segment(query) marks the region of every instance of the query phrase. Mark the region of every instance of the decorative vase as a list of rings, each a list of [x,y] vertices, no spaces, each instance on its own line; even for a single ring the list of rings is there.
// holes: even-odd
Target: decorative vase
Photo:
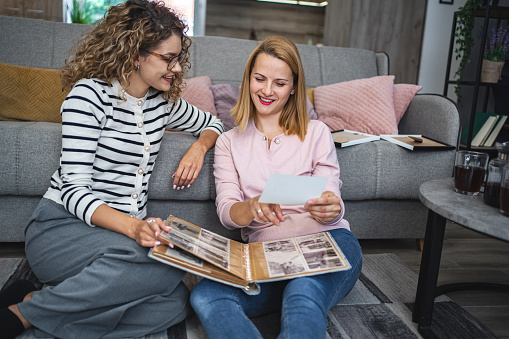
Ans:
[[[484,82],[492,83],[496,83],[500,80],[501,76],[502,69],[505,62],[504,61],[500,62],[492,61],[485,59],[483,59],[481,75],[481,81]]]

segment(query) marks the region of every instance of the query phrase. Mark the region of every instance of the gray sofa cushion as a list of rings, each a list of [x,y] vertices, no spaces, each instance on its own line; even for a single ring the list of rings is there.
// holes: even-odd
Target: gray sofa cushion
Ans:
[[[37,20],[13,17],[2,16],[1,21],[1,36],[0,41],[3,47],[0,50],[0,61],[9,64],[31,67],[57,69],[64,65],[65,59],[71,55],[71,47],[75,38],[92,27],[88,25],[59,23],[41,20]],[[14,54],[11,49],[5,46],[16,46],[16,51]],[[22,27],[23,34],[18,34]]]
[[[304,67],[306,79],[306,84],[308,88],[361,78],[367,78],[379,75],[386,75],[388,71],[388,60],[386,54],[359,49],[331,47],[324,46],[322,47],[303,45],[298,44],[298,48]],[[225,84],[240,85],[246,64],[251,53],[259,43],[256,41],[218,37],[194,37],[191,49],[191,59],[192,67],[187,76],[191,77],[205,75],[210,76],[212,84]],[[205,57],[209,55],[214,57]]]
[[[61,145],[61,124],[56,123],[38,122],[0,122],[1,145],[0,152],[0,171],[7,180],[0,180],[0,195],[36,195],[41,196],[45,193],[49,186],[51,176],[58,167]]]
[[[49,187],[51,175],[58,169],[61,146],[61,124],[44,122],[0,122],[1,145],[0,156],[3,160],[0,164],[0,171],[8,180],[0,180],[0,195],[15,195],[42,196]],[[181,158],[196,138],[187,133],[171,132],[166,132],[160,150],[149,186],[149,198],[167,200],[171,199],[180,200],[206,200],[215,198],[214,180],[212,167],[213,159],[213,150],[207,153],[202,170],[197,180],[190,189],[178,190],[173,190],[171,176],[177,167]]]
[[[194,37],[191,49],[191,60],[192,66],[188,76],[191,77],[205,75],[210,77],[212,84],[221,84],[223,83],[235,85],[240,85],[244,71],[245,66],[250,54],[258,44],[258,42],[249,40],[225,38],[219,37]]]
[[[345,201],[377,199],[415,199],[418,195],[418,189],[421,183],[431,179],[443,176],[443,173],[448,173],[454,164],[454,150],[432,151],[412,151],[383,140],[342,148],[337,148],[337,153],[341,171],[340,176],[343,182],[342,197]]]
[[[377,65],[377,58],[375,53],[370,51],[359,49],[330,47],[324,46],[319,49],[321,54],[321,74],[322,78],[320,82],[315,85],[307,84],[308,87],[315,87],[321,85],[333,84],[333,83],[371,77],[379,75]],[[306,79],[309,76],[306,70]]]

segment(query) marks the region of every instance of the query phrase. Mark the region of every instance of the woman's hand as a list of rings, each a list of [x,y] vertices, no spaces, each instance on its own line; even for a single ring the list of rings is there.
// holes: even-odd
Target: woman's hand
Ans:
[[[187,151],[182,158],[177,169],[172,177],[174,178],[173,185],[173,189],[183,189],[186,187],[188,187],[194,183],[203,165],[204,159],[207,149],[205,149],[195,142]]]
[[[258,201],[261,196],[257,196],[249,200],[248,200],[251,213],[254,219],[261,222],[268,223],[270,222],[277,226],[280,226],[280,222],[284,222],[284,218],[279,204],[275,204],[261,203]]]
[[[212,147],[213,147],[219,135],[215,132],[211,130],[204,130],[200,135],[197,141],[195,141],[183,156],[176,171],[172,176],[174,178],[173,185],[173,189],[183,189],[193,184],[202,168],[206,152]]]
[[[329,191],[324,191],[320,198],[310,199],[304,207],[311,215],[315,219],[320,222],[327,223],[332,221],[338,217],[341,212],[341,199],[333,193]]]
[[[144,247],[151,247],[155,246],[160,245],[160,240],[159,242],[158,237],[162,230],[167,232],[171,230],[171,227],[167,226],[160,218],[147,218],[146,220],[136,219],[133,218],[133,222],[129,234],[129,236],[133,239],[140,245]],[[169,247],[174,247],[171,243]]]

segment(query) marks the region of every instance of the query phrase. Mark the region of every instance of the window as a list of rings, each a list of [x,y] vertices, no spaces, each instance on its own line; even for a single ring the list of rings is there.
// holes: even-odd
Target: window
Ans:
[[[114,6],[126,0],[63,0],[64,18],[64,22],[88,24],[95,24],[104,17],[104,15],[110,6]],[[189,27],[187,34],[191,37],[195,32],[198,35],[204,35],[204,24],[206,0],[161,0],[168,6],[175,10],[186,22]],[[198,18],[203,18],[196,20],[195,26],[195,14],[196,10]]]

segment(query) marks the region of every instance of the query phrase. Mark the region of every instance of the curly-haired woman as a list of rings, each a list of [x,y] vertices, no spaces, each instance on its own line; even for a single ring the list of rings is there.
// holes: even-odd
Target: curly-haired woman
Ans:
[[[158,232],[169,229],[160,218],[147,218],[146,211],[148,181],[152,172],[165,129],[170,128],[190,132],[199,137],[182,158],[174,174],[173,187],[183,188],[193,184],[203,164],[204,156],[223,131],[223,124],[213,116],[190,105],[179,97],[183,71],[189,67],[188,52],[191,41],[185,34],[186,26],[173,11],[161,4],[146,0],[130,0],[108,10],[107,15],[79,44],[75,55],[61,70],[62,84],[72,89],[62,106],[62,146],[60,166],[51,179],[51,185],[26,227],[26,253],[33,272],[47,286],[38,292],[27,280],[14,283],[0,295],[0,332],[3,337],[14,337],[30,326],[53,336],[63,338],[136,337],[159,331],[183,320],[189,312],[188,292],[181,280],[185,273],[146,257],[148,248],[157,244]]]

